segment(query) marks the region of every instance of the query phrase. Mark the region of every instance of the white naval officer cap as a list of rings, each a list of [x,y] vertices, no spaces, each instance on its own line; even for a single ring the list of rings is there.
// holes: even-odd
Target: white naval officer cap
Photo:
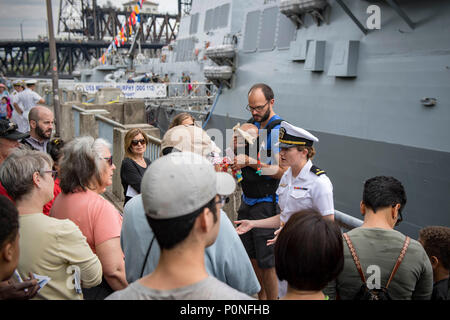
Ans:
[[[26,85],[35,85],[37,82],[37,80],[31,79],[25,81]]]
[[[312,146],[314,142],[318,142],[319,139],[306,130],[295,126],[283,120],[280,125],[279,134],[279,142],[275,145],[280,148],[290,148],[296,146]]]

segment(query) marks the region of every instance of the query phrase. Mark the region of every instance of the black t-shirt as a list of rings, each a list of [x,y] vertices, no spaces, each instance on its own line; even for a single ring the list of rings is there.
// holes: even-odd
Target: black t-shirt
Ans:
[[[449,284],[450,286],[449,278],[447,278],[434,283],[433,288],[432,296],[431,300],[449,300],[450,296],[450,289]]]
[[[122,186],[123,186],[125,198],[125,204],[131,197],[126,197],[128,186],[130,186],[134,189],[139,193],[141,192],[140,189],[141,181],[146,169],[147,169],[151,162],[149,159],[144,157],[144,159],[147,165],[147,168],[143,168],[132,159],[126,157],[122,162],[120,173]]]

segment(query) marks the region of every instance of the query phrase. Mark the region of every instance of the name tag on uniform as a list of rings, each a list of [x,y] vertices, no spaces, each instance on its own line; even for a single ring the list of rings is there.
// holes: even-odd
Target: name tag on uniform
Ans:
[[[308,188],[300,187],[295,187],[294,185],[294,189],[297,190],[308,190]]]
[[[282,187],[286,187],[288,185],[286,184],[281,184],[278,186]]]

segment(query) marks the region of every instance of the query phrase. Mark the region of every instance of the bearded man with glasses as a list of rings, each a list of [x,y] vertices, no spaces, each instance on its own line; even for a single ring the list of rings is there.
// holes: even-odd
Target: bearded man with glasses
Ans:
[[[238,211],[238,220],[249,219],[264,219],[279,214],[278,197],[275,193],[281,178],[287,167],[280,166],[278,158],[279,148],[274,146],[278,141],[279,130],[282,119],[274,112],[273,107],[275,101],[273,91],[268,85],[261,83],[252,86],[248,93],[248,104],[245,108],[251,112],[252,118],[247,122],[255,124],[259,130],[259,136],[255,147],[235,150],[236,155],[232,169],[242,171],[243,179],[241,183],[243,194],[241,205]],[[275,229],[266,228],[262,229],[254,229],[240,236],[252,263],[254,269],[262,288],[259,294],[259,299],[278,299],[278,283],[275,271],[274,251],[272,246],[266,246],[267,240],[272,239]]]

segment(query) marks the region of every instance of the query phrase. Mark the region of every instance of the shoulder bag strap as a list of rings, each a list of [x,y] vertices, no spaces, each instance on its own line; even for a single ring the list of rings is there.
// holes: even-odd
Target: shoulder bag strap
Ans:
[[[145,256],[143,265],[141,270],[140,277],[141,278],[142,278],[144,273],[145,267],[146,266],[148,257],[152,247],[153,241],[154,243],[155,236],[153,236],[147,251]]]
[[[352,257],[360,276],[363,283],[366,283],[366,280],[358,257],[356,253],[356,251],[347,233],[344,233],[343,236],[350,250]]]
[[[410,242],[410,237],[406,236],[404,244],[400,254],[394,267],[392,271],[388,281],[386,285],[386,290],[398,269],[405,255]]]

